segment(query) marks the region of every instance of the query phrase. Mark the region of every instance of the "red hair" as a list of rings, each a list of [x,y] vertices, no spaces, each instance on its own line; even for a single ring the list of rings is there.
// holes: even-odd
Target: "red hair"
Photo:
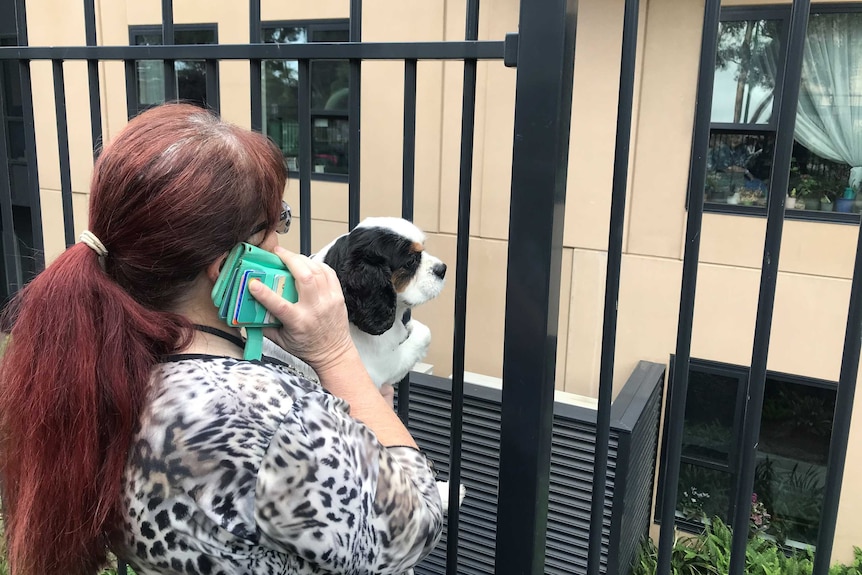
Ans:
[[[58,572],[74,574],[93,573],[104,563],[108,545],[122,518],[122,474],[139,416],[148,399],[148,383],[158,358],[186,347],[192,334],[190,321],[173,312],[189,286],[207,266],[247,236],[262,219],[275,226],[287,175],[279,149],[264,136],[224,123],[205,110],[188,105],[168,104],[150,110],[133,119],[103,152],[95,165],[91,186],[89,228],[107,248],[109,254],[101,260],[90,248],[79,243],[69,249],[21,291],[5,313],[12,335],[0,365],[0,470],[8,558],[12,575]]]

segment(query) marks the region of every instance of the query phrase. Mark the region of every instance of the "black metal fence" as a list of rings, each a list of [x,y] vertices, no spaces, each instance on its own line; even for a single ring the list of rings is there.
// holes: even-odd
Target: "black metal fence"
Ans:
[[[222,60],[249,61],[252,128],[262,128],[261,61],[268,58],[299,61],[299,159],[301,252],[310,252],[312,155],[309,65],[311,60],[350,60],[348,219],[351,227],[358,223],[360,191],[360,85],[363,60],[395,60],[404,61],[403,217],[413,217],[417,67],[418,60],[464,61],[452,394],[450,480],[454,490],[459,482],[464,382],[464,361],[474,121],[477,61],[489,60],[517,68],[504,347],[501,438],[495,567],[488,566],[491,573],[542,574],[545,554],[562,247],[578,8],[578,0],[534,0],[521,3],[518,33],[496,41],[478,41],[479,1],[468,0],[464,41],[397,43],[361,42],[362,0],[350,0],[350,42],[278,45],[261,43],[260,0],[250,0],[249,44],[239,45],[174,45],[173,1],[162,0],[162,46],[98,46],[94,0],[84,0],[86,47],[28,47],[25,0],[6,0],[4,9],[14,16],[17,46],[0,47],[0,62],[16,66],[20,76],[29,218],[15,218],[5,122],[0,123],[0,202],[6,294],[15,293],[44,263],[38,162],[59,161],[66,245],[75,243],[64,75],[65,61],[87,61],[93,143],[102,139],[99,61],[123,61],[130,79],[137,60],[164,60],[165,100],[175,99],[175,60],[203,59],[209,72]],[[697,276],[711,93],[720,0],[706,0],[696,125],[707,127],[694,133],[679,322],[668,435],[662,518],[674,517]],[[639,0],[626,0],[605,298],[595,456],[595,478],[607,477],[612,387],[639,9]],[[770,202],[748,394],[751,400],[745,414],[742,478],[736,497],[736,525],[747,525],[777,275],[784,208],[783,201]],[[862,249],[857,252],[815,573],[825,575],[832,548],[862,334]],[[30,63],[38,60],[52,62],[58,133],[59,159],[37,158]],[[797,72],[811,0],[794,0],[783,95],[795,101],[800,79]],[[773,188],[786,187],[795,115],[783,105],[777,134]],[[601,479],[594,486],[588,574],[600,573],[604,483]],[[658,573],[669,575],[674,521],[662,521]],[[747,529],[735,529],[731,575],[742,574]],[[22,267],[16,231],[27,230],[32,248],[32,271]],[[459,540],[448,538],[447,573],[456,573]],[[449,517],[449,533],[458,533],[459,507],[452,505]],[[399,389],[400,412],[406,417],[410,389]],[[126,84],[130,115],[135,85]]]

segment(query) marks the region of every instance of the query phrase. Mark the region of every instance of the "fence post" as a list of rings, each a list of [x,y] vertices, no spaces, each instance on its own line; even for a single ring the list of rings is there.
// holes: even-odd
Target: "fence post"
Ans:
[[[564,214],[572,100],[577,0],[535,0],[521,3],[519,33],[505,320],[499,499],[495,574],[543,574],[544,569],[555,371]]]

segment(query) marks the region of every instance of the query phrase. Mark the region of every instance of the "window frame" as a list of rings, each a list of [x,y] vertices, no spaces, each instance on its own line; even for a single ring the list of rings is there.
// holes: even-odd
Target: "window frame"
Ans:
[[[7,156],[6,161],[11,165],[27,166],[26,157],[22,158],[12,157],[11,134],[11,130],[9,126],[13,123],[20,123],[23,128],[24,122],[24,116],[8,114],[6,110],[6,96],[5,87],[0,92],[0,120],[6,123],[7,144]],[[4,34],[0,36],[0,45],[5,46],[17,46],[17,37],[12,34]],[[7,61],[12,66],[14,61]]]
[[[130,116],[137,115],[146,110],[154,107],[158,104],[142,104],[140,100],[139,86],[137,80],[137,69],[135,68],[130,78],[127,71],[126,84],[127,90],[132,89],[133,105],[129,110]],[[189,24],[174,24],[174,32],[195,31],[213,31],[213,44],[219,44],[218,23],[193,23]],[[162,25],[129,25],[129,46],[135,46],[135,36],[146,34],[159,34],[162,38],[162,45],[164,45],[164,36],[162,30]],[[215,60],[215,78],[206,80],[206,89],[207,101],[218,104],[220,96],[219,67],[219,61]],[[219,109],[215,106],[209,106],[210,109]],[[210,93],[211,89],[215,92]]]
[[[745,366],[697,358],[690,358],[689,372],[705,373],[737,378],[736,401],[732,431],[733,436],[727,466],[713,462],[701,460],[681,454],[680,463],[687,463],[728,473],[731,477],[729,507],[727,511],[728,522],[731,522],[734,514],[735,493],[739,479],[739,455],[741,451],[743,416],[745,405],[745,392],[750,369]],[[653,522],[661,525],[662,501],[665,491],[668,434],[670,411],[666,408],[663,418],[660,442],[661,456],[659,463]],[[766,378],[784,383],[833,391],[837,394],[839,382],[774,371],[767,371]],[[703,529],[703,524],[680,517],[675,517],[675,525],[685,531],[692,533],[700,533]],[[668,375],[666,405],[670,405],[674,386],[673,380],[675,356],[671,354]],[[829,459],[827,465],[827,475],[834,462]],[[831,425],[834,425],[834,413]]]
[[[758,20],[777,20],[781,22],[781,34],[780,61],[787,64],[778,66],[778,75],[773,95],[773,114],[770,124],[721,123],[709,121],[710,134],[714,131],[727,133],[776,134],[778,110],[787,105],[798,109],[798,98],[786,101],[782,92],[784,74],[789,66],[802,67],[802,60],[791,62],[786,59],[791,11],[791,4],[733,6],[721,7],[719,22]],[[806,210],[786,209],[784,216],[786,220],[795,220],[859,225],[862,214]],[[729,215],[765,218],[767,214],[767,208],[763,206],[746,206],[704,202],[703,212]],[[812,5],[811,14],[841,14],[862,12],[862,2],[844,4],[838,3],[828,3]],[[770,177],[767,199],[771,200],[776,193],[772,185],[772,171]],[[696,192],[692,187],[686,195],[685,210],[689,209],[690,199],[689,194]],[[695,159],[690,160],[691,167],[696,162],[706,163],[707,157]],[[701,126],[695,122],[693,126],[692,138]],[[697,100],[702,102],[706,95],[698,92]],[[699,188],[696,193],[704,193]],[[773,165],[777,162],[773,156]]]
[[[265,20],[260,23],[261,38],[263,38],[266,29],[283,27],[306,28],[307,32],[307,43],[313,43],[314,34],[318,32],[336,31],[349,32],[349,18],[332,18],[330,19],[300,19],[278,20]],[[310,121],[313,131],[315,118],[331,118],[349,121],[349,111],[326,110],[310,107]],[[350,167],[348,163],[348,171],[344,174],[311,172],[310,177],[313,180],[347,183],[349,177]],[[298,178],[300,174],[298,170],[288,170],[289,177]],[[310,62],[310,75],[313,74],[313,66],[314,58]],[[261,70],[261,81],[263,81],[264,70],[262,65]]]

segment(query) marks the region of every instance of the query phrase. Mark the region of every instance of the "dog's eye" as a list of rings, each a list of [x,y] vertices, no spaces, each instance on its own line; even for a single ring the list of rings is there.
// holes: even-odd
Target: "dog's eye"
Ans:
[[[402,269],[412,269],[417,268],[421,261],[421,252],[413,252],[401,266]]]

